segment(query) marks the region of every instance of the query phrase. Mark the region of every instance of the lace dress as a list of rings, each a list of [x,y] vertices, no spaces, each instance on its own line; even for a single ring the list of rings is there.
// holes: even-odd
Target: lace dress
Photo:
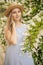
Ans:
[[[32,55],[27,52],[25,53],[21,50],[23,47],[23,41],[25,37],[25,34],[24,34],[27,29],[27,25],[26,24],[22,24],[21,26],[17,28],[16,26],[17,38],[17,44],[16,45],[12,45],[7,48],[5,56],[5,60],[4,65],[34,65],[34,61],[33,60]]]

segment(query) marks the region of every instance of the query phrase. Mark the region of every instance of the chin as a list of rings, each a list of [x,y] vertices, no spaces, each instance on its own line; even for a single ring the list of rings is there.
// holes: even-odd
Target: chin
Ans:
[[[20,19],[16,19],[16,21],[20,21]]]

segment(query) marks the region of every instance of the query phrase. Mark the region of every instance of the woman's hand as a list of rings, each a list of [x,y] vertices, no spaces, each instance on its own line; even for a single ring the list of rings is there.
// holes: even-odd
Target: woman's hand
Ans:
[[[12,25],[13,23],[13,28],[15,28],[15,22],[13,20]]]
[[[17,36],[16,31],[15,22],[13,22],[12,25],[12,32],[10,40],[12,41],[12,44],[16,44],[17,42]]]
[[[12,35],[16,30],[15,23],[16,22],[12,21]]]

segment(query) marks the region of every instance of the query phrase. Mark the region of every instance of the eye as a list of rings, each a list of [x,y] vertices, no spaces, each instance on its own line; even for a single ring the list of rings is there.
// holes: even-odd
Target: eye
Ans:
[[[18,14],[19,13],[22,11],[18,10]]]

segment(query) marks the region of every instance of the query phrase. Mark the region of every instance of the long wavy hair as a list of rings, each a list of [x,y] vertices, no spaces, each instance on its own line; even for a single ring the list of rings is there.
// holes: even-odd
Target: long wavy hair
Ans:
[[[7,25],[8,30],[12,33],[12,29],[13,31],[12,27],[13,25],[12,20],[12,16],[10,12],[9,18],[8,16],[6,27]]]
[[[5,29],[5,38],[9,43],[8,39],[10,35],[10,38],[13,31],[13,28],[12,17],[11,13],[10,13],[7,19],[7,21]],[[23,23],[21,18],[20,21],[21,22]],[[9,30],[9,34],[8,32]],[[7,36],[7,34],[8,34],[8,35]]]
[[[13,29],[13,24],[11,20],[12,19],[11,16],[12,18],[11,14],[12,13],[10,13],[7,19],[7,20],[4,31],[4,35],[5,39],[9,42],[10,41],[8,41],[11,36]]]

